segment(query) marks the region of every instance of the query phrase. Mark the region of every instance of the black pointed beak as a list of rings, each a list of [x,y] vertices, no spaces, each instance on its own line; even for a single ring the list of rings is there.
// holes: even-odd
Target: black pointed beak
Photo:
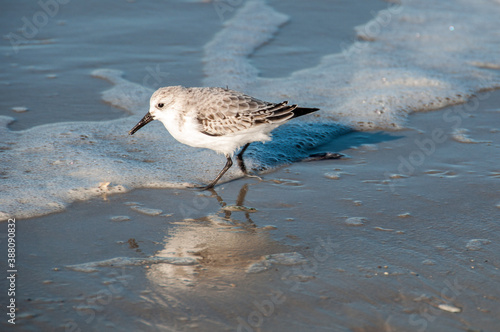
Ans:
[[[129,131],[129,135],[133,135],[136,132],[141,128],[150,122],[154,120],[154,119],[150,113],[148,112],[133,128]]]

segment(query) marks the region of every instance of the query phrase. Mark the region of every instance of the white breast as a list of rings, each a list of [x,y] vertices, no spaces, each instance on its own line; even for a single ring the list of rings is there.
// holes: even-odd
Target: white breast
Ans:
[[[255,127],[236,133],[219,136],[212,136],[204,134],[200,131],[201,127],[197,119],[190,116],[183,116],[174,111],[170,111],[156,114],[155,118],[161,121],[172,136],[181,143],[194,147],[211,149],[219,153],[231,155],[240,147],[248,143],[258,141],[270,141],[269,133],[278,125],[263,125]]]

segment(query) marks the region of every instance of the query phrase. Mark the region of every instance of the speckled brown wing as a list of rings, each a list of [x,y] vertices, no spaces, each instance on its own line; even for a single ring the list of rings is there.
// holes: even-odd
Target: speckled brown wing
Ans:
[[[293,111],[298,105],[288,105],[287,101],[277,104],[266,102],[238,92],[231,90],[219,88],[213,88],[196,91],[198,103],[196,107],[198,113],[197,118],[201,126],[201,130],[204,134],[212,136],[221,136],[236,133],[258,125],[280,123],[294,117]]]

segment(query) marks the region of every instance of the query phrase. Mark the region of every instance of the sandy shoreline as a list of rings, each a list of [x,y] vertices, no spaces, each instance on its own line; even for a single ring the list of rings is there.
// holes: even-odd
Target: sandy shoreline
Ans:
[[[499,322],[498,293],[499,246],[498,203],[499,144],[494,120],[499,111],[500,91],[485,93],[469,104],[468,115],[459,119],[452,116],[466,115],[465,105],[413,116],[410,130],[395,132],[355,132],[334,141],[322,150],[343,152],[350,157],[342,160],[297,163],[265,175],[265,182],[245,178],[216,187],[217,196],[190,190],[141,190],[73,204],[66,212],[18,222],[20,268],[19,324],[27,329],[70,328],[78,326],[83,330],[97,330],[107,327],[120,330],[130,326],[144,330],[246,330],[277,330],[292,326],[297,330],[307,327],[317,331],[342,329],[401,331],[430,330],[451,331],[463,329],[493,331]],[[262,256],[296,252],[306,261],[296,260],[287,265],[268,257],[269,265],[261,273],[249,273],[247,269],[260,262]],[[68,266],[111,259],[119,257],[145,259],[143,263],[105,264],[94,268],[94,272],[81,272]],[[181,257],[200,260],[198,264],[181,266],[151,261],[154,257]],[[457,128],[469,129],[468,136],[479,143],[461,143],[452,137]],[[258,210],[223,209],[220,200],[230,205],[241,205]],[[125,216],[130,220],[112,221],[115,216]]]
[[[165,331],[495,331],[500,324],[499,291],[500,246],[499,123],[500,90],[481,93],[466,104],[409,116],[408,130],[351,132],[316,150],[345,153],[343,160],[297,163],[263,174],[264,181],[239,179],[217,186],[214,193],[180,189],[138,189],[122,195],[104,195],[97,199],[72,203],[64,212],[15,222],[18,260],[16,327],[28,331],[52,330],[79,331],[126,330]],[[138,22],[145,30],[132,26],[123,16],[107,17],[98,3],[71,2],[35,39],[52,41],[42,55],[32,51],[38,44],[26,44],[19,55],[5,53],[4,96],[0,102],[2,115],[13,115],[12,107],[25,106],[30,110],[14,115],[19,119],[8,128],[14,131],[56,121],[95,121],[127,116],[99,100],[99,93],[109,86],[88,74],[98,67],[126,70],[128,80],[142,84],[149,74],[153,87],[175,80],[175,84],[198,86],[202,80],[201,48],[222,25],[210,3],[180,2],[170,8],[168,21],[156,16],[153,26],[148,25],[156,5],[146,6]],[[279,47],[259,48],[251,58],[267,77],[277,77],[317,63],[322,55],[337,52],[354,40],[353,26],[373,18],[372,12],[388,5],[340,3],[335,18],[317,15],[326,4],[320,0],[299,18],[302,7],[273,1],[271,5],[293,18],[271,43]],[[286,49],[304,32],[300,27],[316,18],[317,27],[307,31],[317,36],[326,30],[335,32],[327,45],[321,37],[306,40],[303,48]],[[40,9],[24,6],[8,8],[11,20],[1,20],[9,32],[20,24],[18,18]],[[112,40],[126,36],[138,42],[136,54],[127,54],[124,42],[95,57]],[[56,65],[53,54],[72,54],[79,41],[81,54]],[[135,4],[123,2],[112,8],[118,14],[134,12]],[[189,28],[184,15],[188,11],[192,20],[204,23],[205,29]],[[89,19],[97,17],[114,29],[88,26]],[[292,65],[280,60],[279,52],[292,52]],[[156,35],[159,25],[163,31],[179,30],[179,34]],[[167,54],[160,44],[170,45]],[[74,105],[73,112],[67,112],[67,105]],[[0,326],[10,328],[5,319]],[[2,303],[9,301],[4,293]]]

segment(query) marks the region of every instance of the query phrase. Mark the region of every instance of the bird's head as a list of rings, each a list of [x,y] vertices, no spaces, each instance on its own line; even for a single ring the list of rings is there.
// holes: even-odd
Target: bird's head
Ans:
[[[170,86],[161,88],[154,92],[150,99],[150,106],[149,111],[129,132],[130,135],[132,135],[144,126],[150,122],[154,120],[161,120],[172,107],[175,103],[179,96],[185,88],[181,86]]]

